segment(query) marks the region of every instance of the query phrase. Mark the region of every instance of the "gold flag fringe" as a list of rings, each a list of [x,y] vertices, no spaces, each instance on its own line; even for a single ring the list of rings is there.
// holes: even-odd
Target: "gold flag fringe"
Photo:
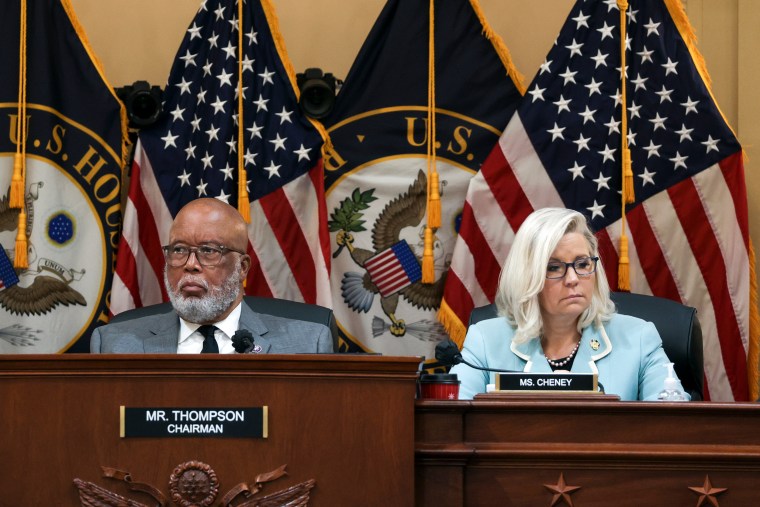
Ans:
[[[696,46],[697,40],[694,30],[687,16],[681,0],[664,0],[667,9],[688,49],[694,64],[704,83],[706,88],[712,99],[713,103],[720,113],[726,124],[736,137],[736,134],[721,109],[712,91],[711,84],[711,78],[707,70],[705,61],[703,56]]]
[[[747,370],[750,401],[756,401],[760,395],[760,316],[758,312],[758,288],[756,276],[754,245],[749,241],[750,291],[749,297],[750,301],[749,340],[747,355]],[[681,0],[664,0],[667,9],[685,43],[696,68],[715,106],[721,115],[725,123],[735,136],[736,134],[717,102],[711,88],[711,79],[703,56],[696,46],[697,40],[694,30],[687,16]],[[743,151],[743,159],[747,159],[746,152]]]
[[[448,304],[444,298],[437,314],[437,318],[448,332],[450,339],[458,345],[460,349],[462,348],[466,334],[467,328],[465,324],[459,319],[453,309]]]
[[[524,83],[524,76],[518,71],[513,62],[509,51],[502,38],[494,32],[484,15],[478,0],[470,0],[470,4],[474,11],[482,27],[482,34],[492,43],[506,70],[508,75],[512,80],[521,95],[525,95],[526,87]]]
[[[747,368],[749,392],[749,401],[757,401],[760,395],[760,316],[758,313],[758,288],[755,264],[756,260],[754,248],[752,241],[750,239],[749,246],[750,288],[750,310],[749,333],[748,360]]]
[[[268,22],[276,49],[298,100],[300,97],[300,91],[297,84],[296,74],[280,32],[279,21],[275,9],[270,0],[261,0],[261,4]],[[321,149],[323,159],[329,158],[329,154],[333,147],[328,133],[323,124],[317,120],[307,117],[308,120],[319,133],[323,140],[323,145]]]
[[[510,78],[521,95],[525,95],[526,87],[524,83],[524,76],[519,72],[514,64],[509,50],[501,37],[496,34],[488,22],[484,14],[480,5],[479,0],[470,0],[470,4],[478,19],[481,25],[483,36],[491,43],[505,68],[507,74]],[[466,325],[443,299],[437,317],[447,331],[452,340],[462,347],[466,333]]]
[[[91,61],[98,72],[103,82],[108,88],[114,98],[120,106],[120,117],[122,138],[121,145],[121,167],[125,169],[129,160],[129,156],[132,144],[129,139],[128,124],[128,120],[126,108],[117,96],[113,87],[106,77],[103,67],[95,53],[93,52],[85,31],[75,14],[69,0],[61,0],[61,4],[69,20]]]

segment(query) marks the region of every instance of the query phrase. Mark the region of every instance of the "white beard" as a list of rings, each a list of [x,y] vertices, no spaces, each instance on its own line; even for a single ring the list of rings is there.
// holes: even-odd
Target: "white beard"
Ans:
[[[236,263],[234,271],[220,286],[209,288],[207,282],[201,278],[194,275],[187,274],[179,280],[176,287],[171,287],[168,279],[166,267],[164,271],[164,283],[172,305],[179,316],[186,321],[194,323],[213,322],[228,309],[240,294],[242,279],[242,269],[240,264]],[[209,292],[201,298],[183,296],[178,288],[183,281],[191,281],[202,285]]]

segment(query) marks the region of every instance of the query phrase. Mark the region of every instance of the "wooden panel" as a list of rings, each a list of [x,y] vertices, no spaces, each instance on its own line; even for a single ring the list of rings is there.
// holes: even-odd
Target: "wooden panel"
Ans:
[[[372,505],[381,497],[398,506],[414,504],[413,405],[418,359],[338,356],[268,356],[252,357],[108,356],[0,356],[0,411],[4,414],[3,437],[0,441],[0,461],[13,471],[0,476],[1,505],[80,505],[72,480],[79,477],[129,497],[125,484],[101,478],[101,464],[131,472],[134,481],[149,483],[168,495],[168,479],[176,465],[197,459],[211,466],[220,478],[220,497],[240,482],[252,482],[257,475],[287,464],[288,475],[265,489],[272,492],[314,477],[316,481],[311,506]],[[119,439],[119,405],[153,407],[220,407],[269,406],[269,439],[184,438]],[[131,493],[131,498],[145,502],[151,499]]]
[[[546,484],[561,491],[560,476],[566,485],[581,487],[565,494],[578,506],[697,505],[699,495],[689,488],[704,488],[708,476],[714,492],[714,504],[706,498],[703,505],[740,506],[756,504],[759,497],[760,457],[760,406],[752,403],[665,403],[623,402],[601,398],[596,400],[537,398],[497,395],[484,395],[471,402],[418,401],[416,411],[416,497],[418,506],[553,506],[554,492]]]

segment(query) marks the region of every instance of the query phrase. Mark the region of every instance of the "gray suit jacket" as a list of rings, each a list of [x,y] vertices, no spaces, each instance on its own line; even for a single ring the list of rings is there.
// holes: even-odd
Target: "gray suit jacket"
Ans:
[[[164,353],[176,353],[178,348],[179,318],[174,310],[168,312],[102,326],[95,329],[90,340],[90,353],[124,353],[128,354],[143,353],[157,354]],[[255,312],[244,302],[242,305],[239,328],[248,330],[252,333],[255,345],[261,346],[261,353],[279,354],[300,353],[333,353],[333,343],[330,331],[326,326],[311,322],[289,319]]]

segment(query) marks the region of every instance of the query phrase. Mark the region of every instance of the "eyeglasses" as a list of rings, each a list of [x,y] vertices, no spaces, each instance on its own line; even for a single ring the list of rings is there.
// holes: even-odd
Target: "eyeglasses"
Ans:
[[[560,279],[565,276],[569,267],[572,266],[578,276],[587,276],[592,274],[596,271],[596,267],[599,257],[583,257],[571,262],[551,261],[547,264],[546,273],[546,279]]]
[[[171,267],[183,267],[187,262],[191,253],[194,253],[197,260],[200,265],[206,267],[210,267],[218,265],[221,261],[223,256],[229,252],[233,252],[241,254],[245,254],[245,252],[223,246],[208,245],[204,245],[193,247],[181,244],[162,246],[167,264]]]

